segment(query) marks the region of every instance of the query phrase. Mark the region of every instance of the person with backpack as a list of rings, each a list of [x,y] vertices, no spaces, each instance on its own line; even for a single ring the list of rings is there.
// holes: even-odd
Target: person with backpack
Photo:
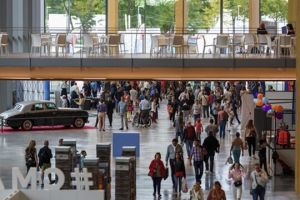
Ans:
[[[190,123],[192,122],[188,122],[188,123],[184,130],[183,135],[183,141],[186,145],[187,155],[189,156],[191,152],[192,146],[193,148],[193,143],[196,138],[196,134],[194,126]]]
[[[41,186],[43,189],[44,185],[44,173],[46,169],[51,168],[51,158],[53,157],[51,149],[49,147],[49,142],[50,141],[46,140],[44,142],[44,147],[41,148],[38,154],[39,160],[39,165],[41,169],[42,173],[41,174]],[[49,174],[49,178],[50,184],[52,184],[56,181],[52,181],[51,174]]]

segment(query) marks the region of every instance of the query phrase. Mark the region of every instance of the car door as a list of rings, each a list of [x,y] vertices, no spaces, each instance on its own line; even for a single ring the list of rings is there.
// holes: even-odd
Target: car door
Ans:
[[[45,113],[47,117],[46,123],[48,124],[46,125],[59,125],[60,123],[59,113],[55,104],[50,102],[46,102],[48,103],[45,103]]]
[[[26,114],[26,118],[31,120],[32,121],[34,125],[44,125],[45,121],[44,111],[44,107],[43,103],[36,103],[32,105],[30,111]]]

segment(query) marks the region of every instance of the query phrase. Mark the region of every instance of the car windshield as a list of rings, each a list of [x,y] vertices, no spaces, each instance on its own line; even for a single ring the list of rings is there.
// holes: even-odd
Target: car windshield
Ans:
[[[14,110],[21,111],[22,109],[22,105],[18,104],[16,104],[14,108]]]

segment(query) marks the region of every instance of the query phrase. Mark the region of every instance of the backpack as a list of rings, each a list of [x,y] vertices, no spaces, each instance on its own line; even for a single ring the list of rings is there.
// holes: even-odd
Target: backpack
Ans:
[[[41,165],[45,163],[49,158],[49,156],[46,150],[47,149],[44,149],[40,152],[39,157],[39,164]]]

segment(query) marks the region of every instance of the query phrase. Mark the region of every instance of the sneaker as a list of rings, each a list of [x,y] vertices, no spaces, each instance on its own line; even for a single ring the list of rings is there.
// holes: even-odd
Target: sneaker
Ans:
[[[205,173],[208,174],[209,174],[209,170],[205,170]]]
[[[153,194],[154,198],[156,195],[154,192]]]
[[[105,129],[102,130],[105,132]]]
[[[44,183],[42,183],[41,186],[42,190],[44,187]]]
[[[125,130],[122,128],[118,129],[121,130]]]

